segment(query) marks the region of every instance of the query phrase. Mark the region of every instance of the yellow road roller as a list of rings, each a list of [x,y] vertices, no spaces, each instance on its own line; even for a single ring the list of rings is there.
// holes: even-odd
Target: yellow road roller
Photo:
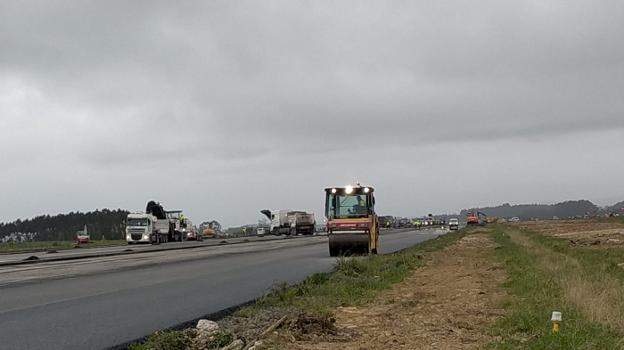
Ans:
[[[374,208],[375,204],[374,191],[373,187],[357,184],[341,187],[331,187],[325,189],[326,197],[326,209],[327,227],[330,256],[361,254],[377,254],[379,247],[379,221]]]

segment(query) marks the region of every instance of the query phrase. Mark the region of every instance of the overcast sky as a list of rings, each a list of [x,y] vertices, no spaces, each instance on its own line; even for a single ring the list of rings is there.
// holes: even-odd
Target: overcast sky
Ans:
[[[381,213],[408,216],[457,211],[467,207],[512,203],[545,203],[584,198],[603,204],[623,200],[624,146],[624,1],[609,1],[230,1],[0,1],[0,221],[78,210],[84,211],[107,207],[143,210],[148,199],[160,200],[168,209],[183,209],[196,223],[215,218],[227,226],[255,222],[264,208],[310,209],[322,216],[323,187],[359,181],[376,187],[378,209]]]

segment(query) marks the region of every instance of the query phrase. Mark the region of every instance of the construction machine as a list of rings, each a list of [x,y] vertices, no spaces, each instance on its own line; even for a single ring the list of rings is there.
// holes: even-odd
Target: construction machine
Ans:
[[[466,216],[467,224],[468,226],[477,225],[485,225],[487,217],[485,213],[478,211],[469,211]]]
[[[270,220],[270,225],[269,232],[274,235],[286,234],[287,235],[294,235],[298,234],[305,235],[313,235],[315,231],[316,222],[314,213],[298,210],[290,210],[286,209],[280,210],[274,210],[264,209],[266,210],[259,211]]]
[[[203,236],[203,238],[216,238],[221,232],[221,225],[219,222],[215,221],[208,221],[202,223],[199,228],[200,231]]]
[[[357,184],[343,187],[331,187],[325,189],[326,199],[326,213],[330,256],[338,256],[342,254],[355,254],[360,253],[377,254],[379,247],[379,220],[374,208],[375,204],[374,191],[373,187]]]

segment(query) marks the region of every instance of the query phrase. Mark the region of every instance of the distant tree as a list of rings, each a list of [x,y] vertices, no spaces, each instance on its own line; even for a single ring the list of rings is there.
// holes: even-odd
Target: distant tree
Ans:
[[[0,223],[0,239],[9,236],[14,233],[20,232],[27,233],[33,233],[35,239],[39,241],[60,240],[74,240],[76,237],[76,232],[83,229],[86,224],[89,233],[93,237],[102,237],[105,239],[123,239],[124,235],[124,221],[129,211],[118,209],[115,210],[105,209],[86,213],[74,212],[52,216],[48,215],[43,215],[28,219],[23,220],[19,219],[13,222],[7,223]]]
[[[551,219],[554,217],[564,218],[588,215],[592,215],[599,212],[599,208],[591,202],[586,200],[578,200],[576,201],[568,201],[551,205],[533,204],[511,205],[507,203],[500,206],[494,207],[474,208],[469,210],[476,210],[484,213],[489,216],[502,217],[518,217],[524,220],[533,218],[542,219]],[[462,210],[461,215],[465,216],[469,209]]]

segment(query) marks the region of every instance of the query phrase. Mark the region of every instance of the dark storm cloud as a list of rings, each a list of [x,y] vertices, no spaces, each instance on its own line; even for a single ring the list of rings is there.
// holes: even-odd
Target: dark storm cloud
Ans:
[[[178,169],[191,167],[198,179],[187,186],[217,174],[249,183],[244,167],[275,169],[271,179],[280,179],[281,163],[301,156],[353,170],[357,166],[344,164],[363,150],[373,155],[381,149],[395,149],[389,160],[401,163],[432,147],[448,148],[447,157],[454,158],[454,144],[469,148],[481,143],[494,149],[505,143],[509,153],[526,143],[587,133],[581,139],[598,138],[609,130],[623,133],[624,47],[619,42],[624,32],[624,5],[621,1],[429,2],[405,1],[380,2],[244,1],[195,2],[139,1],[76,2],[72,1],[26,1],[0,3],[0,146],[7,151],[0,156],[13,176],[52,159],[60,180],[68,167],[88,169],[96,179],[115,168],[116,188],[128,188],[148,171],[158,171],[161,162],[175,162],[169,178],[184,182]],[[305,170],[302,180],[314,179]],[[317,165],[299,164],[306,169]],[[27,182],[10,183],[27,186]]]

